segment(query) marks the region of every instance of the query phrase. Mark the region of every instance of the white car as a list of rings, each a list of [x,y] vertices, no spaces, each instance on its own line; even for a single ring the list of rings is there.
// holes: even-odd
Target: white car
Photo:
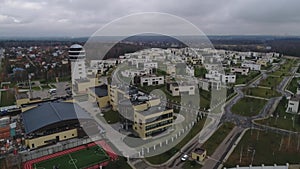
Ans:
[[[186,154],[181,157],[181,161],[185,161],[190,157]]]

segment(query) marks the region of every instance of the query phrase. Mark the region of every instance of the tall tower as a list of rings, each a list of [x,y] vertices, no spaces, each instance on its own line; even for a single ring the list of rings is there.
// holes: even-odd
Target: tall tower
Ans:
[[[86,55],[85,50],[82,46],[78,44],[73,44],[69,49],[69,58],[71,62],[71,69],[72,81],[72,85],[76,84],[75,83],[75,80],[80,79],[84,79],[87,77],[86,74],[85,59]]]

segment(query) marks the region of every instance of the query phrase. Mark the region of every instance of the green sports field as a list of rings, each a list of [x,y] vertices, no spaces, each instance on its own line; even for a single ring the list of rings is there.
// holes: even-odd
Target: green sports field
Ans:
[[[59,169],[80,169],[93,166],[109,160],[109,156],[107,154],[102,148],[97,146],[94,146],[87,149],[84,149],[67,154],[53,158],[34,164],[34,169],[51,169],[56,168],[53,166],[55,166]]]

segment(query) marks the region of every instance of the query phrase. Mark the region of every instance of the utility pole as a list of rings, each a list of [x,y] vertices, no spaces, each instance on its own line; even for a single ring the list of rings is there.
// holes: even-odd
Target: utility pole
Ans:
[[[283,143],[283,136],[282,136],[279,148],[279,152],[280,151]]]
[[[242,160],[243,147],[242,145],[240,153],[240,164]]]
[[[288,149],[289,148],[291,137],[291,133],[289,133],[288,145]]]
[[[255,154],[255,148],[252,155],[251,164],[252,166],[253,162]]]
[[[300,141],[300,135],[299,133],[298,138],[297,151],[299,151]]]
[[[31,79],[31,75],[28,75],[29,83],[29,98],[32,99],[33,95],[32,97],[32,92]]]

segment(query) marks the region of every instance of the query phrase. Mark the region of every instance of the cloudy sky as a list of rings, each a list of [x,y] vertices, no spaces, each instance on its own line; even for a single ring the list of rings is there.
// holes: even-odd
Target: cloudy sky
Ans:
[[[71,36],[75,37],[91,35],[100,28],[114,20],[134,13],[149,12],[160,12],[167,13],[181,17],[194,24],[206,34],[213,35],[300,35],[300,0],[185,0],[151,0],[147,1],[141,0],[90,0],[86,1],[82,0],[51,0],[47,1],[39,0],[0,0],[0,36]]]

